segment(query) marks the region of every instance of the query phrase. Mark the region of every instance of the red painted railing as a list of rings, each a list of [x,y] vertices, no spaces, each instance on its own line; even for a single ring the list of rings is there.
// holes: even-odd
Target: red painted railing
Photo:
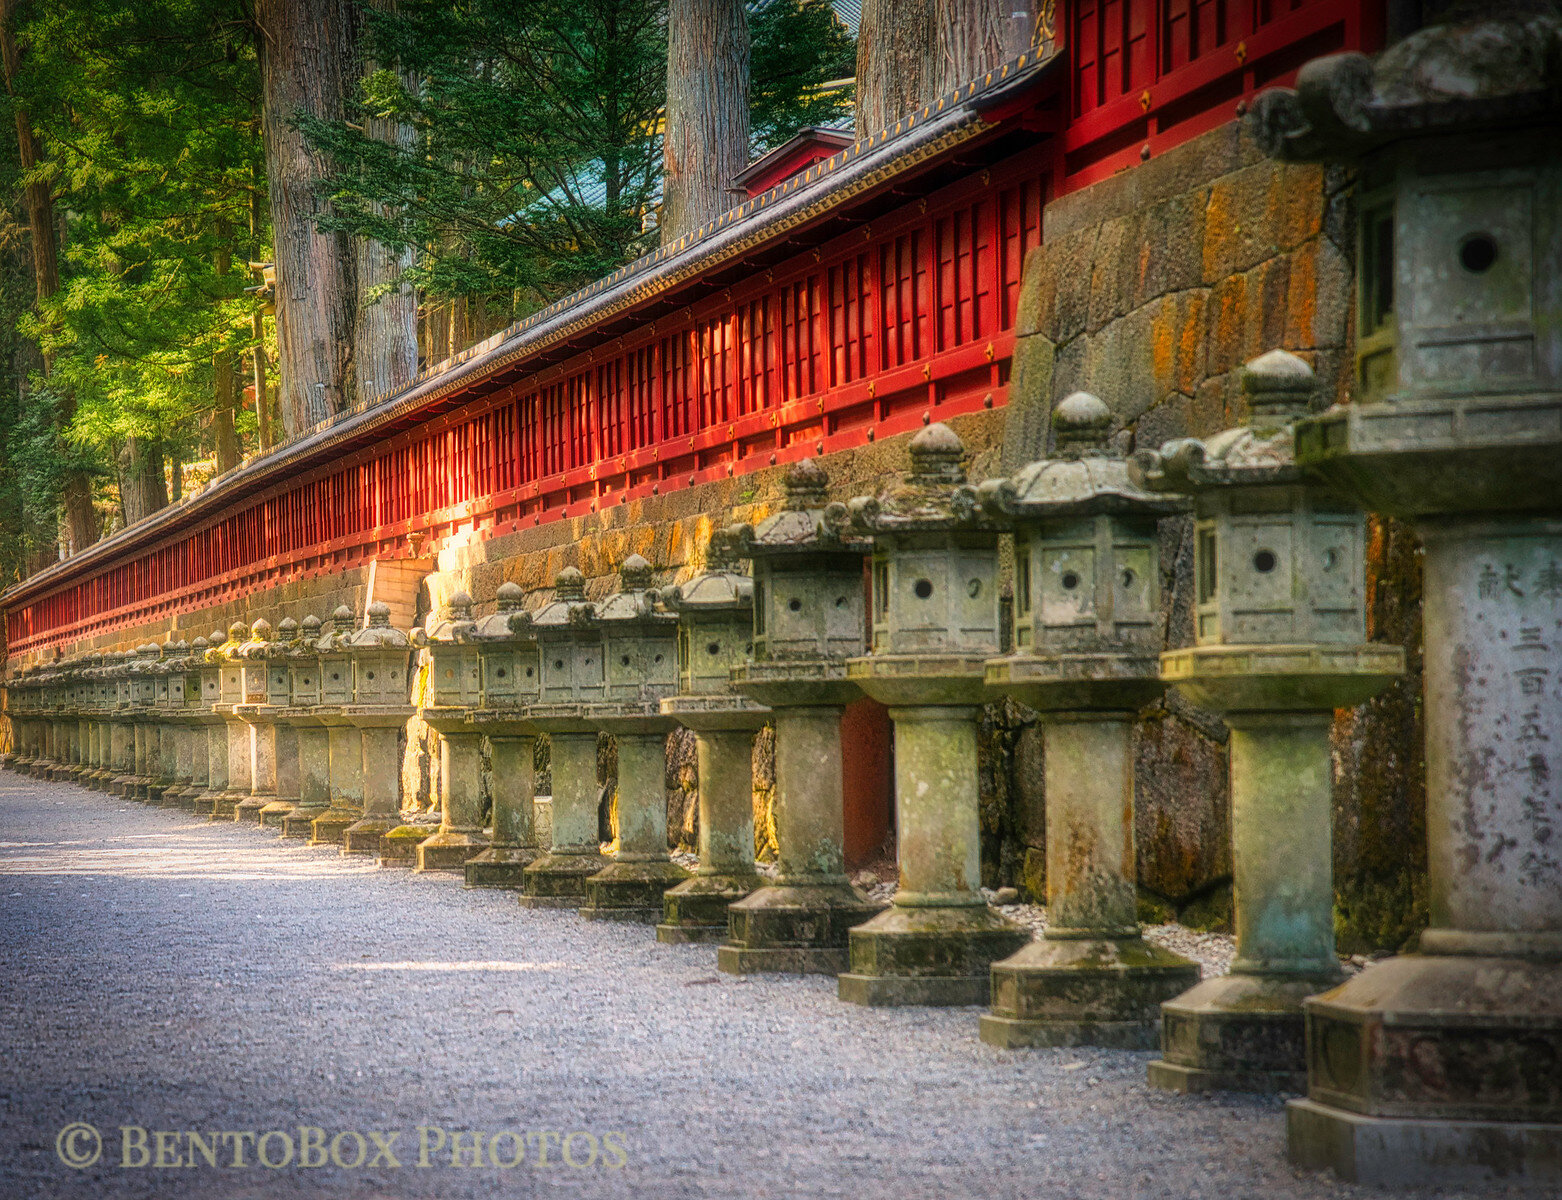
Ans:
[[[1071,49],[1060,87],[986,120],[1008,136],[1006,158],[943,167],[951,181],[895,208],[837,221],[842,232],[728,279],[672,311],[625,326],[616,338],[515,380],[475,384],[415,425],[345,454],[324,451],[300,466],[298,474],[148,548],[83,566],[84,579],[66,573],[47,595],[21,597],[6,612],[8,652],[13,655],[215,603],[288,580],[337,571],[405,547],[408,533],[423,533],[432,549],[448,538],[498,534],[811,454],[825,453],[1005,401],[1021,267],[1027,250],[1039,243],[1044,198],[1080,187],[1228,120],[1256,88],[1287,80],[1301,61],[1335,49],[1377,46],[1381,16],[1355,0],[1081,0],[1065,9],[1056,35]]]

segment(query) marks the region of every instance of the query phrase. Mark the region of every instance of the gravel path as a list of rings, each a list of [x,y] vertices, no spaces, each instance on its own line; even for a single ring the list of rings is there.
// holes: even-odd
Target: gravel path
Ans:
[[[74,788],[1,773],[0,1101],[0,1197],[428,1197],[527,1196],[951,1198],[1348,1197],[1380,1195],[1293,1171],[1284,1159],[1280,1102],[1239,1096],[1182,1100],[1144,1087],[1145,1054],[1091,1050],[999,1052],[977,1041],[977,1010],[864,1010],[838,1003],[833,979],[718,976],[710,947],[659,947],[644,927],[581,922],[573,913],[523,911],[508,894],[464,891],[458,880],[384,871],[234,824],[216,826]],[[259,1148],[277,1163],[302,1127],[320,1127],[346,1164],[379,1132],[399,1166],[258,1166],[256,1142],[210,1134],[280,1131]],[[123,1126],[170,1131],[164,1157],[194,1166],[124,1166]],[[62,1164],[56,1138],[71,1121],[102,1130],[103,1157],[80,1171]],[[508,1163],[526,1134],[524,1160],[515,1168],[450,1166],[451,1134],[484,1131],[484,1154]],[[447,1142],[419,1167],[419,1126]],[[67,1153],[91,1148],[85,1133],[64,1143]],[[143,1157],[132,1128],[129,1161]],[[248,1166],[230,1166],[237,1145]]]

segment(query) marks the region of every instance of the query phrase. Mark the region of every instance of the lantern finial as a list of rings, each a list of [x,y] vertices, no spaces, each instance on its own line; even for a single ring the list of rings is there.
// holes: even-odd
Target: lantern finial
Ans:
[[[1052,421],[1059,457],[1065,459],[1105,456],[1108,450],[1108,439],[1112,423],[1112,412],[1100,398],[1087,392],[1080,391],[1073,393],[1060,402],[1053,414]]]
[[[785,508],[792,511],[803,511],[823,507],[827,499],[829,479],[826,473],[815,459],[803,459],[789,466],[784,480],[787,496]]]
[[[1288,423],[1307,412],[1316,383],[1312,369],[1304,360],[1284,350],[1276,348],[1245,364],[1242,375],[1242,387],[1248,397],[1253,416],[1252,425],[1262,427]]]
[[[947,484],[964,482],[965,474],[960,463],[965,451],[963,443],[950,427],[940,422],[930,425],[915,436],[910,443],[911,475],[914,482]]]

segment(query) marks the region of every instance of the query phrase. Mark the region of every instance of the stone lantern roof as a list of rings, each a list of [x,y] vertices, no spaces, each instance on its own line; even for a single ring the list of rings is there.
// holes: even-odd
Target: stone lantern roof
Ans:
[[[872,549],[866,541],[850,538],[838,524],[829,524],[823,519],[828,500],[828,476],[815,459],[802,459],[788,467],[784,483],[786,497],[782,510],[755,525],[741,524],[734,527],[737,556],[743,558],[829,553],[864,556]]]
[[[918,433],[910,443],[911,470],[873,496],[857,497],[843,505],[831,505],[825,516],[826,523],[835,526],[847,523],[856,532],[875,534],[929,532],[964,529],[994,531],[999,527],[980,511],[976,490],[968,484],[961,461],[965,453],[964,444],[949,426],[936,422]]]
[[[663,593],[663,599],[668,607],[680,613],[700,613],[752,609],[755,585],[752,578],[738,569],[741,526],[731,526],[711,533],[705,571]]]
[[[648,560],[637,554],[632,554],[622,565],[619,575],[621,587],[595,606],[593,615],[596,622],[609,625],[630,623],[669,624],[677,619],[671,614],[658,608],[659,592],[652,587],[653,569]]]
[[[1267,90],[1255,100],[1251,119],[1262,149],[1271,156],[1292,161],[1344,161],[1406,137],[1506,128],[1555,120],[1562,111],[1562,10],[1547,0],[1464,0],[1435,23],[1398,42],[1375,60],[1358,53],[1336,54],[1307,63],[1299,71],[1294,89]]]
[[[1291,484],[1304,482],[1304,476],[1296,461],[1293,423],[1307,414],[1314,387],[1314,373],[1303,360],[1283,350],[1273,350],[1248,363],[1242,374],[1242,387],[1249,401],[1251,415],[1247,423],[1204,439],[1187,438],[1170,441],[1158,451],[1142,451],[1135,455],[1128,469],[1131,481],[1155,493],[1193,493],[1229,487]]]
[[[472,636],[479,640],[491,641],[530,637],[532,615],[523,608],[524,590],[517,584],[507,581],[499,586],[496,595],[496,612],[476,621]]]
[[[344,639],[344,649],[393,649],[410,647],[412,643],[406,632],[390,625],[390,605],[377,601],[370,604],[366,610],[368,619],[365,627],[350,634]],[[468,611],[471,602],[468,597]]]
[[[545,604],[532,615],[532,625],[543,630],[560,629],[568,626],[589,623],[595,606],[586,599],[584,575],[575,567],[565,567],[556,575],[554,599]]]
[[[331,614],[331,627],[323,631],[316,645],[317,651],[321,653],[332,653],[346,650],[347,640],[354,631],[354,612],[346,605],[340,605]]]
[[[420,645],[428,643],[463,643],[471,641],[477,626],[472,615],[473,599],[465,590],[458,590],[450,595],[436,616],[431,616],[426,633],[419,630],[414,636],[414,641]]]
[[[1127,461],[1110,452],[1109,438],[1112,416],[1106,404],[1094,395],[1078,391],[1060,402],[1052,417],[1058,456],[1030,463],[1010,478],[987,481],[977,491],[986,512],[1012,519],[1107,515],[1163,516],[1181,511],[1186,505],[1174,495],[1149,491],[1131,479]]]

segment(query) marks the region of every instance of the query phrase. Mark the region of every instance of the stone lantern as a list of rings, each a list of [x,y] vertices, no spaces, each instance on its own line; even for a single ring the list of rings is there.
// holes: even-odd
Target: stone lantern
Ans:
[[[705,571],[664,594],[665,603],[678,614],[678,694],[661,700],[661,710],[694,732],[698,770],[698,819],[699,865],[695,876],[665,894],[663,922],[656,927],[659,942],[721,941],[728,931],[728,907],[762,886],[754,865],[752,758],[756,733],[770,718],[770,710],[732,690],[730,670],[747,662],[753,639],[753,579],[739,570],[739,534],[733,528],[711,534]]]
[[[1330,735],[1334,710],[1363,703],[1403,672],[1401,649],[1365,643],[1363,519],[1327,492],[1310,485],[1294,461],[1292,423],[1307,411],[1315,380],[1305,361],[1275,350],[1249,363],[1242,378],[1251,413],[1249,423],[1205,440],[1183,439],[1135,456],[1135,477],[1152,491],[1189,493],[1195,501],[1195,646],[1162,655],[1162,676],[1195,703],[1222,714],[1228,726],[1237,957],[1230,975],[1205,981],[1163,1005],[1162,1060],[1150,1064],[1150,1083],[1176,1091],[1299,1089],[1305,1065],[1302,1000],[1342,979],[1334,941],[1331,842],[1332,766]]]
[[[158,645],[149,642],[138,646],[128,670],[130,686],[130,711],[133,722],[133,746],[132,773],[125,780],[122,795],[145,802],[149,797],[149,790],[155,781],[156,757],[153,740],[156,735],[156,666],[160,651]],[[52,689],[57,695],[57,671]]]
[[[319,665],[321,704],[313,711],[326,736],[327,806],[325,810],[298,810],[283,819],[284,837],[306,835],[311,844],[340,844],[346,829],[362,817],[364,789],[362,741],[348,713],[355,702],[355,666],[349,643],[356,625],[353,609],[341,604],[332,612],[329,628],[323,627],[315,648]]]
[[[949,427],[935,422],[911,439],[911,471],[875,496],[854,498],[846,508],[853,531],[873,536],[871,652],[848,663],[848,678],[887,708],[895,729],[896,821],[900,887],[890,909],[850,932],[850,968],[838,980],[841,999],[867,1005],[984,1003],[988,999],[991,963],[1020,949],[1029,933],[990,908],[977,890],[980,878],[977,734],[986,659],[999,652],[998,524],[980,511],[961,464],[965,446]]]
[[[215,708],[225,722],[227,768],[224,791],[214,800],[211,816],[212,820],[233,820],[238,805],[251,796],[252,772],[249,727],[235,711],[246,703],[243,657],[240,652],[249,640],[249,631],[241,621],[234,621],[229,626],[226,640],[213,652],[220,665],[220,699]]]
[[[313,832],[313,822],[327,811],[329,804],[329,736],[320,712],[325,674],[319,648],[322,637],[322,621],[312,614],[308,614],[299,622],[297,639],[287,646],[285,663],[290,677],[290,706],[279,718],[290,729],[296,748],[296,801],[290,811],[283,813],[279,823],[284,837],[310,837]],[[344,849],[352,849],[344,841]]]
[[[410,701],[412,642],[407,633],[391,626],[389,605],[375,600],[366,607],[367,626],[347,636],[347,650],[353,658],[354,702],[343,711],[356,735],[360,806],[352,812],[356,819],[339,828],[330,810],[314,821],[313,843],[341,842],[345,853],[375,852],[381,836],[398,825],[401,803],[401,735],[416,710]]]
[[[1284,159],[1351,163],[1358,191],[1358,403],[1337,406],[1297,426],[1298,462],[1365,508],[1410,522],[1422,541],[1429,919],[1416,952],[1378,961],[1338,988],[1307,1000],[1308,1096],[1287,1106],[1292,1161],[1368,1183],[1466,1186],[1488,1183],[1562,1186],[1562,792],[1553,758],[1562,746],[1562,147],[1562,11],[1540,0],[1467,7],[1395,44],[1374,63],[1360,55],[1336,55],[1303,66],[1295,90],[1265,93],[1254,110],[1262,145]]]
[[[162,721],[160,740],[160,786],[157,790],[158,803],[166,807],[178,807],[185,788],[190,782],[190,745],[191,729],[186,713],[186,666],[188,661],[189,643],[184,640],[175,643],[171,637],[161,647],[159,668],[162,675],[159,685],[158,704]]]
[[[472,599],[464,590],[453,593],[441,611],[430,619],[428,631],[415,633],[416,644],[428,652],[430,659],[430,696],[421,711],[423,721],[440,734],[440,767],[441,823],[437,832],[420,843],[416,851],[416,870],[464,870],[466,862],[489,847],[483,826],[481,735],[467,720],[468,710],[481,704],[481,674],[479,650],[473,639]]]
[[[274,660],[280,650],[273,627],[262,617],[251,625],[251,638],[238,649],[242,674],[244,702],[234,710],[248,728],[251,788],[249,797],[235,805],[234,820],[260,822],[262,811],[276,800],[276,721],[274,707],[271,702],[271,677]]]
[[[148,709],[146,781],[145,801],[155,806],[161,805],[165,789],[174,782],[173,772],[176,761],[175,728],[171,721],[171,669],[176,647],[170,637],[163,644],[149,643],[157,652],[147,671],[154,692]],[[71,696],[70,684],[74,671],[68,667],[62,671],[65,697]],[[72,721],[64,739],[64,762],[69,763]]]
[[[293,718],[294,704],[290,659],[298,645],[301,634],[299,623],[289,616],[279,621],[266,658],[266,703],[261,712],[270,720],[274,750],[273,775],[273,799],[259,811],[259,820],[262,826],[281,829],[287,815],[295,810],[299,799],[297,721]]]
[[[846,967],[848,930],[882,910],[850,884],[845,872],[841,714],[862,692],[846,678],[846,660],[862,651],[864,641],[863,568],[870,545],[823,521],[829,479],[816,461],[803,459],[787,468],[783,510],[755,525],[737,526],[738,556],[752,561],[754,574],[752,660],[730,669],[734,691],[772,709],[776,741],[774,818],[777,846],[776,879],[728,907],[728,937],[718,949],[718,969],[734,975],[762,971],[836,975]]]
[[[205,638],[206,646],[199,666],[202,721],[206,740],[207,781],[205,790],[192,799],[192,809],[198,815],[211,816],[217,801],[226,792],[228,784],[228,742],[227,723],[220,709],[222,698],[222,647],[225,637],[221,630],[214,630]]]
[[[658,923],[664,914],[664,892],[690,878],[688,872],[671,862],[668,854],[665,789],[667,736],[677,724],[662,712],[660,701],[676,690],[678,618],[658,606],[659,594],[652,587],[652,566],[644,557],[634,553],[620,568],[620,588],[592,608],[590,620],[599,632],[606,674],[604,700],[582,706],[578,715],[590,726],[615,737],[617,748],[616,826],[617,850],[611,862],[585,881],[585,898],[579,913],[589,919],[621,919]]]
[[[465,873],[467,887],[523,888],[525,868],[538,857],[535,829],[535,757],[536,731],[527,718],[527,708],[541,692],[537,643],[531,628],[531,615],[523,610],[524,591],[515,583],[506,582],[497,587],[496,612],[476,622],[472,635],[480,653],[481,705],[468,715],[475,729],[490,739],[493,836],[488,848],[466,862]]]
[[[1138,712],[1162,693],[1157,661],[1163,642],[1157,521],[1186,507],[1179,498],[1148,493],[1129,481],[1126,461],[1110,451],[1111,412],[1098,397],[1075,392],[1053,412],[1057,456],[1027,465],[1011,479],[987,481],[978,491],[986,510],[1012,526],[1015,538],[1014,651],[986,663],[987,685],[1038,711],[1044,743],[1048,926],[1043,936],[992,967],[992,1007],[980,1024],[982,1040],[1004,1047],[1088,1044],[1143,1049],[1157,1044],[1161,1004],[1200,981],[1197,966],[1143,941],[1138,924],[1133,810],[1134,780],[1133,725]]]
[[[184,703],[182,713],[184,728],[179,754],[179,774],[185,782],[177,794],[176,803],[183,809],[193,809],[198,799],[209,787],[207,722],[209,718],[202,686],[202,675],[209,643],[205,637],[198,636],[188,645],[182,665]],[[170,793],[165,793],[165,800],[169,799]]]
[[[595,607],[586,599],[583,575],[574,567],[565,567],[555,579],[555,598],[533,613],[530,624],[537,643],[540,684],[537,704],[530,709],[533,729],[550,737],[550,772],[552,780],[552,843],[550,849],[524,869],[521,904],[530,907],[579,907],[585,897],[585,881],[608,863],[601,853],[598,835],[597,728],[581,718],[579,706],[601,702],[605,686],[601,636],[591,619]]]

